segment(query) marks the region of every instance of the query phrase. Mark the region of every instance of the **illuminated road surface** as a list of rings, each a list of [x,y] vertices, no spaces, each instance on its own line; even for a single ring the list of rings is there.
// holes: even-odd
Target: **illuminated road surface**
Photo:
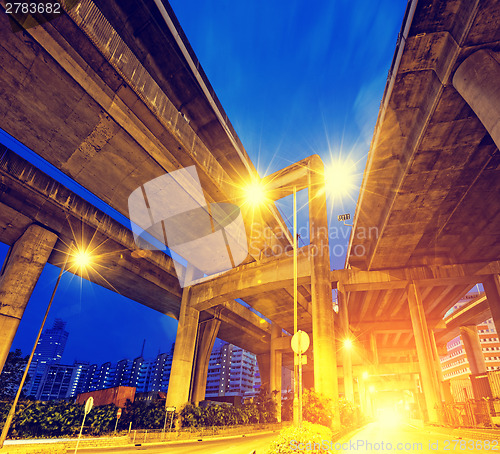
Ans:
[[[133,454],[139,454],[144,451],[147,454],[251,454],[255,450],[257,454],[266,454],[269,446],[272,440],[278,437],[279,432],[262,434],[241,436],[232,438],[216,439],[200,441],[192,441],[181,443],[170,443],[159,445],[107,448],[87,448],[78,450],[78,454],[112,454],[116,453]],[[74,452],[74,450],[68,450],[68,454]]]
[[[477,453],[485,454],[489,452],[499,452],[499,445],[498,440],[492,441],[481,440],[459,439],[450,435],[434,432],[427,428],[423,429],[407,424],[390,424],[372,423],[351,436],[347,436],[338,441],[333,447],[337,454],[376,453],[428,453],[468,454]]]

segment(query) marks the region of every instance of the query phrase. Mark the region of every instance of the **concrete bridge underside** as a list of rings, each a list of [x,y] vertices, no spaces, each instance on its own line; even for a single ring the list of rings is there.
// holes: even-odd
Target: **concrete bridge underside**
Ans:
[[[312,334],[313,346],[305,371],[306,383],[335,398],[339,376],[341,393],[354,400],[354,381],[369,365],[371,374],[398,377],[405,382],[418,374],[423,386],[429,420],[439,419],[435,407],[445,398],[439,368],[440,330],[447,329],[443,314],[475,284],[484,283],[489,310],[500,333],[499,148],[500,140],[500,42],[498,1],[410,1],[381,106],[360,194],[345,269],[330,271],[317,251],[326,239],[320,237],[299,251],[299,328]],[[4,9],[0,7],[0,127],[127,217],[127,197],[134,189],[164,173],[195,164],[208,201],[242,203],[240,187],[258,177],[168,5],[159,9],[153,1],[82,1],[68,15],[21,33],[11,33]],[[79,230],[103,244],[103,256],[111,261],[94,281],[180,320],[173,369],[176,375],[168,401],[175,406],[203,396],[203,376],[213,334],[258,354],[263,380],[278,389],[280,361],[291,363],[289,339],[281,330],[293,331],[293,262],[290,254],[273,255],[273,250],[290,251],[290,234],[274,205],[258,213],[241,204],[249,239],[257,237],[245,262],[225,274],[181,291],[170,259],[160,252],[138,255],[129,231],[14,155],[6,151],[0,164],[0,240],[14,247],[0,278],[0,297],[7,295],[16,279],[16,265],[34,254],[30,244],[41,245],[25,293],[10,305],[2,301],[0,325],[14,332],[44,262],[62,264],[64,247]],[[294,187],[318,192],[322,165],[314,159],[293,165],[263,180],[275,200],[289,194]],[[347,336],[354,336],[361,354],[354,358],[337,343]],[[322,202],[312,198],[311,221],[324,223]],[[272,321],[271,325],[233,300],[240,298]],[[334,315],[330,296],[331,288],[337,288],[339,315]],[[2,341],[2,352],[10,348],[8,339]],[[194,361],[197,372],[190,383]]]

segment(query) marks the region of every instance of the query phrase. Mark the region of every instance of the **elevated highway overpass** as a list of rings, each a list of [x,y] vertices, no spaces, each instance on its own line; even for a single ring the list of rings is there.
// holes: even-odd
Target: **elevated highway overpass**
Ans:
[[[0,123],[4,130],[126,217],[128,194],[146,182],[165,173],[195,164],[208,202],[240,203],[248,238],[261,238],[244,262],[227,273],[182,290],[176,281],[172,261],[159,251],[138,255],[130,232],[7,151],[1,163],[0,240],[14,247],[0,284],[2,303],[3,350],[7,352],[32,288],[45,261],[63,263],[59,252],[76,228],[105,241],[103,253],[110,261],[100,283],[180,320],[168,400],[175,406],[204,396],[204,375],[214,333],[259,355],[260,370],[273,389],[280,389],[278,373],[284,353],[289,352],[289,340],[282,331],[293,332],[293,268],[290,233],[271,202],[265,210],[251,210],[241,199],[241,188],[258,177],[167,3],[84,0],[64,16],[21,33],[11,33],[2,2],[0,17],[1,98]],[[499,158],[499,58],[498,3],[494,1],[409,1],[384,95],[357,206],[345,270],[329,270],[327,229],[320,159],[313,157],[261,180],[273,201],[305,187],[309,190],[311,244],[299,250],[299,327],[312,334],[313,346],[306,375],[310,384],[335,399],[338,394],[337,355],[341,390],[348,399],[354,399],[353,381],[369,365],[375,372],[421,375],[430,420],[439,419],[434,407],[444,399],[434,332],[445,327],[443,317],[448,309],[476,283],[484,283],[490,312],[500,333]],[[30,274],[24,294],[6,302],[5,298],[16,279],[16,260],[33,253],[31,243],[41,251]],[[362,353],[355,361],[340,342],[351,335]],[[270,320],[271,324],[236,302],[239,297]],[[337,289],[339,314],[334,315],[331,288]],[[275,257],[272,252],[275,245],[287,252]],[[195,377],[190,378],[196,356]]]

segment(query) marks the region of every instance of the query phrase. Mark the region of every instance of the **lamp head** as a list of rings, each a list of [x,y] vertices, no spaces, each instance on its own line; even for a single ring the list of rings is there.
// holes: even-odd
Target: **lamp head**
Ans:
[[[266,191],[264,187],[259,181],[254,181],[248,185],[244,189],[245,201],[253,207],[258,207],[266,203],[267,201]]]

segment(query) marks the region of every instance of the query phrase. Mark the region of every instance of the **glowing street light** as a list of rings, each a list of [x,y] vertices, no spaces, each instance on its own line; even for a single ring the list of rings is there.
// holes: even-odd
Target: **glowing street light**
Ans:
[[[36,348],[46,321],[63,273],[64,272],[69,261],[74,261],[76,265],[82,268],[90,263],[90,254],[86,251],[78,249],[74,254],[70,249],[66,254],[65,262],[61,268],[43,319],[37,336],[29,358],[28,360],[15,397],[4,425],[0,438],[0,448],[2,448],[5,441],[13,419],[15,414],[16,407],[22,391]]]
[[[369,373],[366,371],[365,370],[362,374],[362,378],[365,380],[367,380],[369,377]]]
[[[90,253],[86,250],[78,250],[74,255],[74,262],[77,267],[81,269],[87,267],[91,262],[91,257]]]
[[[266,203],[268,199],[265,188],[259,181],[254,181],[243,188],[245,197],[245,201],[250,205],[255,208],[260,206]]]
[[[341,197],[350,193],[355,187],[355,165],[351,160],[342,161],[339,159],[329,164],[331,165],[325,167],[325,174],[324,172],[326,193],[334,197]]]
[[[344,348],[347,350],[351,350],[353,346],[353,343],[351,339],[349,338],[347,338],[343,340]]]

